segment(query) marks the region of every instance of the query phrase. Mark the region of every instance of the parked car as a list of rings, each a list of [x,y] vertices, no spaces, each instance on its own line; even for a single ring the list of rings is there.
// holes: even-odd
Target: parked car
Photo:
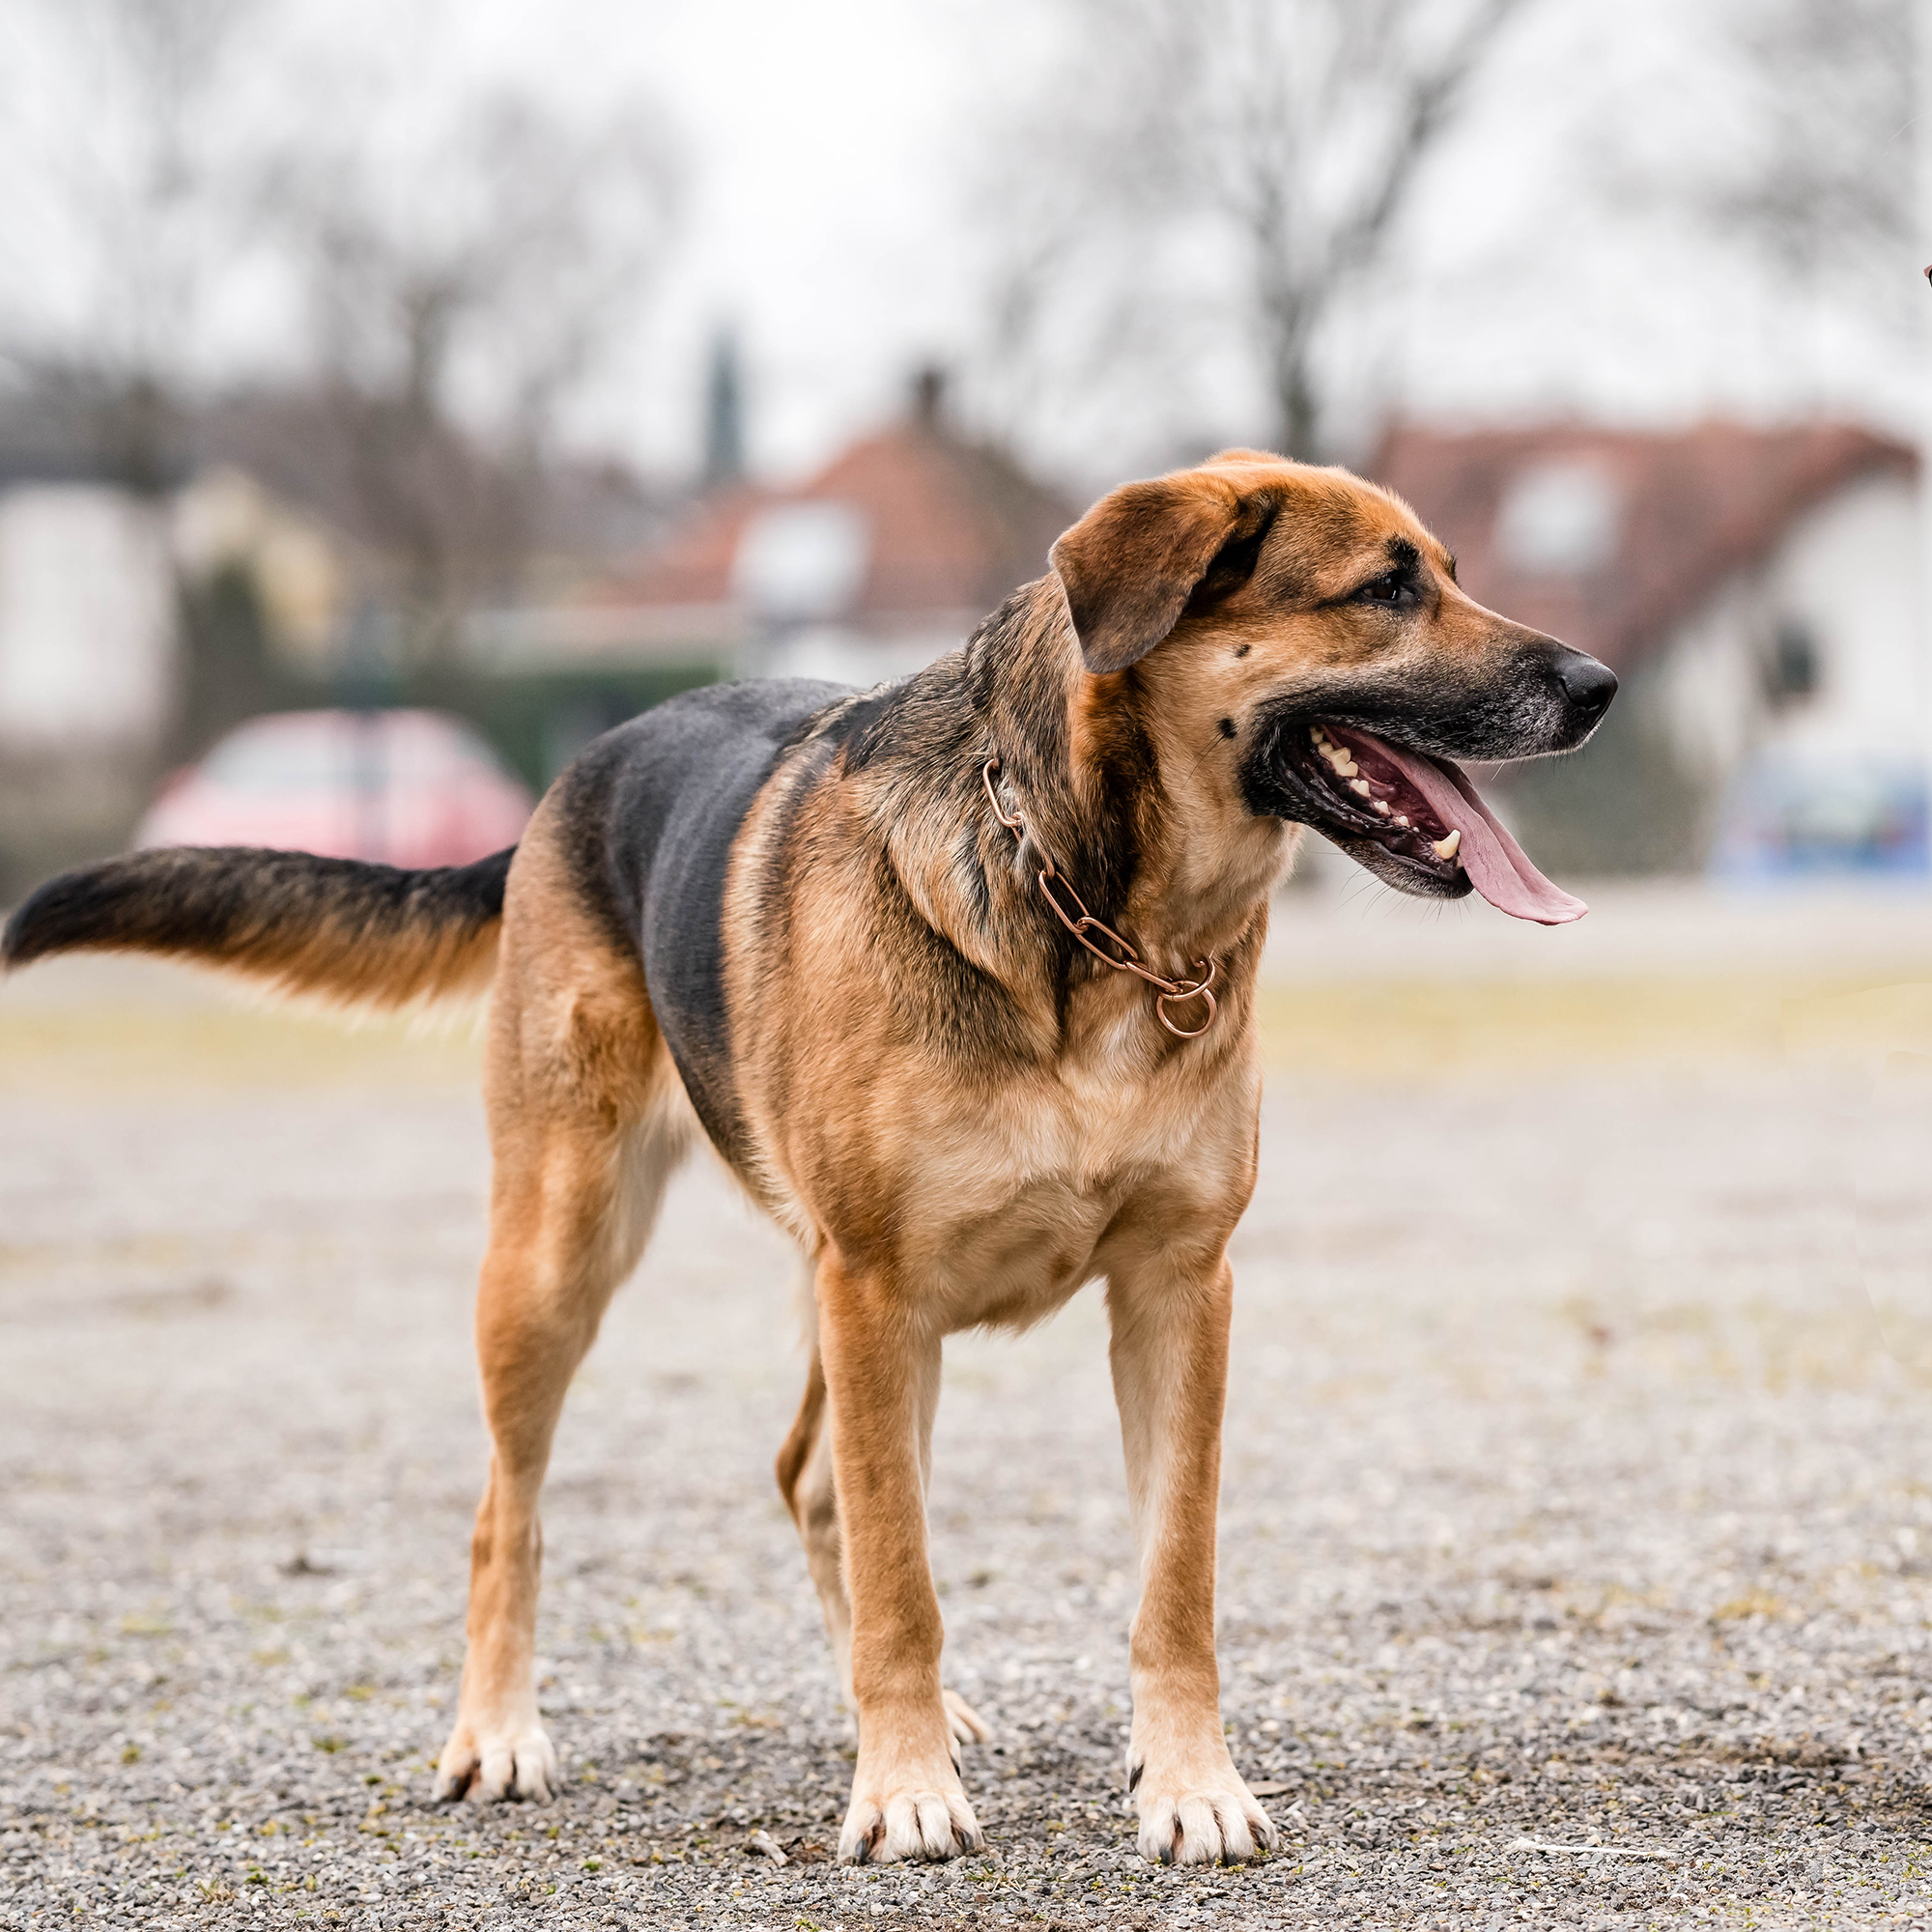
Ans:
[[[411,868],[467,864],[517,841],[532,809],[532,796],[475,729],[459,719],[425,709],[323,710],[265,715],[249,721],[221,739],[197,764],[171,775],[136,833],[139,845],[255,845],[374,860]]]
[[[1716,876],[1735,880],[1774,880],[1804,876],[1866,874],[1922,876],[1932,867],[1926,774],[1918,760],[1847,747],[1805,755],[1767,753],[1744,768],[1728,789],[1719,810],[1711,868]]]

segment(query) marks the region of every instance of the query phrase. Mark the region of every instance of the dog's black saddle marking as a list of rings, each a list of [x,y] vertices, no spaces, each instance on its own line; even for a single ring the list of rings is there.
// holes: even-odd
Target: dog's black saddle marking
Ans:
[[[699,1120],[721,1153],[734,1162],[742,1149],[742,1116],[734,1078],[724,976],[722,915],[727,868],[743,822],[783,752],[826,707],[853,695],[848,687],[813,680],[773,680],[708,687],[671,699],[593,742],[559,781],[572,870],[587,899],[639,953],[654,1012]]]

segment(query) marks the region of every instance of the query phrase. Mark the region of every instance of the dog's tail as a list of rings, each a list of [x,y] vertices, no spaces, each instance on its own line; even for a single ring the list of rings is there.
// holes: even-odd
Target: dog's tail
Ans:
[[[42,886],[14,914],[0,938],[0,969],[16,967],[54,953],[79,950],[139,952],[193,961],[241,973],[280,993],[317,995],[330,1002],[384,1009],[483,990],[494,968],[512,847],[467,867],[415,870],[296,852],[249,848],[177,847],[147,850],[66,873]]]

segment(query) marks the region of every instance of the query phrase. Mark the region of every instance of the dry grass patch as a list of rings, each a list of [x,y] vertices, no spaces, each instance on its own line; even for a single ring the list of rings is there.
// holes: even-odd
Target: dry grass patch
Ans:
[[[1257,996],[1264,1053],[1271,1063],[1391,1081],[1464,1074],[1535,1076],[1577,1070],[1646,1065],[1777,1065],[1790,1060],[1859,1063],[1923,1050],[1932,1037],[1932,983],[1876,987],[1841,977],[1666,974],[1600,979],[1264,981]]]

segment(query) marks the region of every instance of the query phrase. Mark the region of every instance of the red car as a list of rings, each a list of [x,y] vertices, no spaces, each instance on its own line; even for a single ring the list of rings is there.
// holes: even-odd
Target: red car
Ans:
[[[420,867],[467,864],[518,841],[533,806],[532,797],[472,725],[427,709],[363,712],[324,710],[266,715],[249,721],[221,739],[197,764],[172,775],[137,831],[139,845],[257,845]]]

